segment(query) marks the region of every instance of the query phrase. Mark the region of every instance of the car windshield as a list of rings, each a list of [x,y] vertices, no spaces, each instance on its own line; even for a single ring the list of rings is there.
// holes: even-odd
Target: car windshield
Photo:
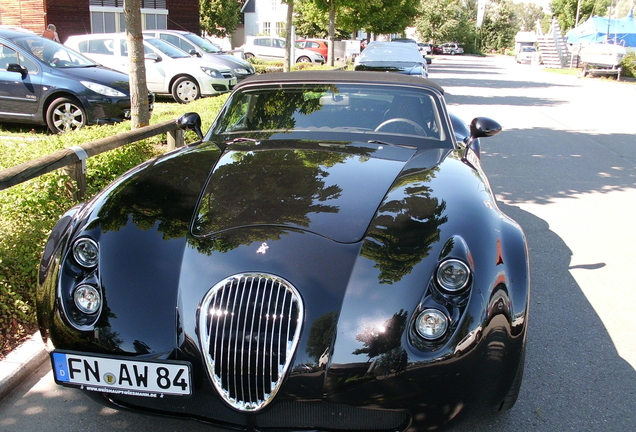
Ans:
[[[280,134],[279,139],[285,139],[287,133],[302,132],[310,139],[327,139],[326,135],[332,132],[358,134],[351,140],[385,140],[392,142],[393,137],[400,135],[437,140],[445,140],[446,133],[441,119],[440,110],[431,92],[421,88],[400,87],[379,85],[331,84],[291,85],[281,88],[261,88],[254,90],[247,88],[234,94],[213,128],[213,134],[222,135],[231,140],[248,134],[264,135]],[[382,139],[377,134],[387,134]]]
[[[366,49],[362,52],[358,58],[358,63],[381,62],[389,62],[394,63],[398,62],[419,63],[423,63],[424,61],[421,54],[415,44],[396,42],[376,42],[368,45]]]
[[[58,43],[46,38],[35,35],[28,35],[14,39],[14,42],[21,46],[34,55],[42,62],[52,67],[61,68],[95,67],[96,63],[80,54]]]
[[[171,58],[187,58],[191,57],[189,54],[173,45],[158,38],[145,38],[143,39],[161,52],[167,56]]]
[[[222,51],[215,46],[215,45],[199,36],[191,33],[186,33],[188,34],[184,34],[184,37],[199,47],[204,51],[208,53],[217,53]]]

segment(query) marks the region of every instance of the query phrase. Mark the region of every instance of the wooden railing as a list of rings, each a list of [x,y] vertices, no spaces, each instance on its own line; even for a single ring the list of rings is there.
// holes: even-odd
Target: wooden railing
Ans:
[[[167,133],[167,142],[168,150],[184,145],[184,134],[173,119],[164,122],[136,129],[94,141],[80,146],[64,149],[40,158],[0,171],[0,191],[32,179],[60,168],[64,168],[66,172],[77,185],[77,189],[71,191],[76,199],[82,200],[86,187],[86,159],[113,149],[163,133]]]

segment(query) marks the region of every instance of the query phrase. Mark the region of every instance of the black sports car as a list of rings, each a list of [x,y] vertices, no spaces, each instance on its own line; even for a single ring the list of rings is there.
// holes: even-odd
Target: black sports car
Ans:
[[[201,143],[181,148],[131,170],[89,202],[67,212],[54,229],[44,251],[39,275],[38,314],[41,332],[53,349],[51,356],[56,383],[79,388],[115,405],[149,412],[193,418],[243,430],[299,430],[428,431],[485,411],[507,409],[515,403],[522,379],[528,317],[529,275],[525,236],[518,225],[499,210],[475,150],[475,140],[498,133],[501,127],[491,119],[477,118],[467,127],[448,114],[441,87],[428,80],[399,74],[321,71],[263,75],[246,79],[237,86]],[[178,120],[181,127],[201,133],[199,115],[190,112]]]

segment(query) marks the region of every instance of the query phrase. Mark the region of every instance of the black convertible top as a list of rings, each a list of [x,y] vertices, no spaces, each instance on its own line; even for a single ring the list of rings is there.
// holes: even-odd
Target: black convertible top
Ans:
[[[444,91],[441,86],[429,79],[397,73],[358,71],[321,71],[304,71],[281,73],[270,73],[254,75],[242,81],[234,88],[241,88],[256,84],[269,84],[306,83],[310,82],[315,83],[332,83],[336,82],[345,83],[369,83],[406,85],[430,88],[435,89],[443,95]]]

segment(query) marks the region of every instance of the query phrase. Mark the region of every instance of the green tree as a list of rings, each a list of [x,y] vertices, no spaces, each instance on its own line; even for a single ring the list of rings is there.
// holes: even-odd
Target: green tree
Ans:
[[[222,37],[228,36],[236,30],[241,19],[240,12],[243,3],[236,0],[200,0],[200,25],[202,30],[211,35]]]
[[[415,19],[419,12],[418,3],[408,0],[368,0],[362,8],[357,4],[343,5],[340,17],[338,21],[342,27],[354,30],[362,29],[369,33],[384,34],[401,33],[407,27],[413,24]]]
[[[550,4],[550,8],[558,20],[562,31],[565,32],[576,27],[577,8],[578,0],[553,0]],[[607,9],[611,0],[580,0],[579,20],[579,24],[585,21],[590,17],[594,15],[599,16],[603,16],[607,14]]]
[[[464,3],[462,0],[427,0],[422,2],[420,12],[415,22],[415,26],[419,35],[422,40],[430,41],[436,43],[441,43],[451,41],[456,41],[468,46],[474,41],[476,33],[475,24],[475,19],[476,7],[467,7],[475,2]]]
[[[514,25],[510,24],[516,21],[511,0],[491,0],[487,5],[483,23],[481,29],[481,33],[482,47],[488,50],[499,50],[513,46],[515,36],[518,30]]]
[[[327,38],[329,26],[329,17],[326,9],[321,7],[313,0],[295,0],[294,5],[295,15],[294,13],[293,23],[296,29],[296,34],[308,37],[323,38]],[[349,37],[349,33],[355,31],[355,29],[344,29],[339,20],[337,21],[334,38],[339,39],[345,39]]]
[[[533,3],[513,3],[512,7],[515,18],[515,27],[520,31],[534,31],[536,28],[536,22],[542,20],[546,15],[543,8]]]

